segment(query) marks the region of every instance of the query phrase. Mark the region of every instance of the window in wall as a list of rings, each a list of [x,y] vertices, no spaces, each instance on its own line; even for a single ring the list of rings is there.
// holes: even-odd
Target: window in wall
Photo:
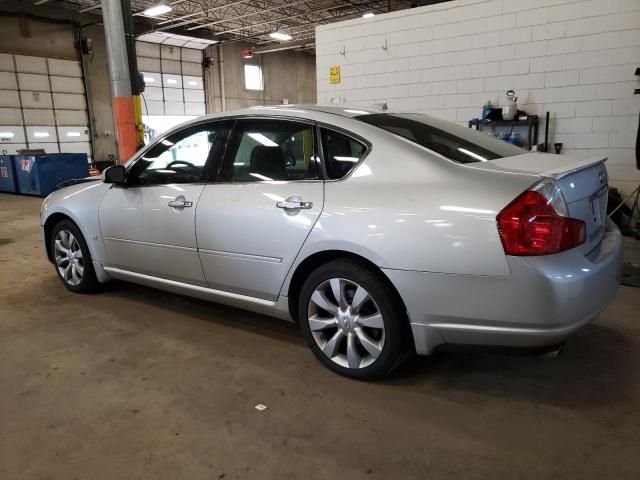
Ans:
[[[257,65],[244,65],[245,88],[248,90],[263,90],[263,77],[261,67]]]
[[[313,128],[309,125],[295,122],[272,120],[248,121],[239,124],[234,135],[235,153],[230,155],[226,162],[221,173],[221,180],[237,182],[283,181],[298,181],[318,178],[314,154],[313,139]]]

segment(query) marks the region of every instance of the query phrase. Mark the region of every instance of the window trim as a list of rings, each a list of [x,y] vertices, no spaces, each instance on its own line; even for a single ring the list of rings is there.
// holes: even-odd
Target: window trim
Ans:
[[[311,183],[324,182],[326,178],[323,165],[319,153],[319,148],[316,131],[318,133],[317,123],[313,120],[301,118],[285,116],[280,116],[242,115],[244,116],[232,117],[233,124],[228,133],[227,139],[225,143],[222,159],[212,177],[208,183],[226,185],[268,184],[274,182],[278,184],[307,183]],[[313,155],[316,162],[319,178],[314,179],[294,180],[266,180],[246,181],[220,180],[223,165],[229,161],[228,157],[236,153],[239,145],[230,145],[237,132],[239,121],[274,121],[307,124],[312,128],[313,150]]]
[[[323,122],[317,122],[318,139],[320,155],[322,159],[322,165],[325,182],[340,182],[348,180],[359,166],[366,160],[373,148],[372,143],[368,140],[361,136],[343,128]],[[348,137],[364,145],[365,147],[365,151],[360,158],[347,173],[347,174],[338,179],[330,179],[326,171],[326,161],[327,161],[322,143],[321,129],[330,130]]]

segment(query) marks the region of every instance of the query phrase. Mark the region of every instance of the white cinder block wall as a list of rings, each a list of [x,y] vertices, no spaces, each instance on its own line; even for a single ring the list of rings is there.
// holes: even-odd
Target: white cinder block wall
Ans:
[[[547,110],[551,113],[551,141],[564,143],[564,153],[582,156],[606,155],[612,184],[629,193],[640,180],[640,173],[635,168],[635,141],[640,109],[640,96],[633,93],[640,83],[634,72],[640,65],[640,0],[457,0],[439,4],[321,26],[316,29],[316,50],[318,103],[345,102],[365,106],[388,100],[390,109],[426,113],[465,124],[469,119],[480,116],[482,105],[489,99],[495,105],[503,104],[505,91],[516,89],[520,108],[543,117]],[[329,83],[329,68],[332,64],[341,66],[341,84]],[[539,141],[543,140],[544,126],[541,122]]]

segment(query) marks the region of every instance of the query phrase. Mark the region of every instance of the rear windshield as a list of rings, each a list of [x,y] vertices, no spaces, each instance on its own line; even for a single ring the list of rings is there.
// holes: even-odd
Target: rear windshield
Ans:
[[[356,117],[355,118],[361,121],[393,133],[429,149],[459,163],[471,163],[496,159],[527,153],[522,148],[469,128],[451,122],[420,114],[369,114]]]

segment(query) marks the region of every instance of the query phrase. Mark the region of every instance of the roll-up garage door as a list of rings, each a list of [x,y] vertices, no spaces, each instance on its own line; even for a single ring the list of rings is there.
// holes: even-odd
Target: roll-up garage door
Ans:
[[[76,61],[0,53],[0,153],[13,154],[22,149],[44,149],[46,153],[85,153],[90,157],[91,151],[85,91],[80,63]]]
[[[205,114],[205,99],[202,62],[203,56],[202,50],[168,45],[137,41],[136,47],[138,67],[144,78],[145,90],[143,97],[142,108],[145,124],[153,129],[162,130],[163,125],[170,126],[181,122],[187,119]]]

